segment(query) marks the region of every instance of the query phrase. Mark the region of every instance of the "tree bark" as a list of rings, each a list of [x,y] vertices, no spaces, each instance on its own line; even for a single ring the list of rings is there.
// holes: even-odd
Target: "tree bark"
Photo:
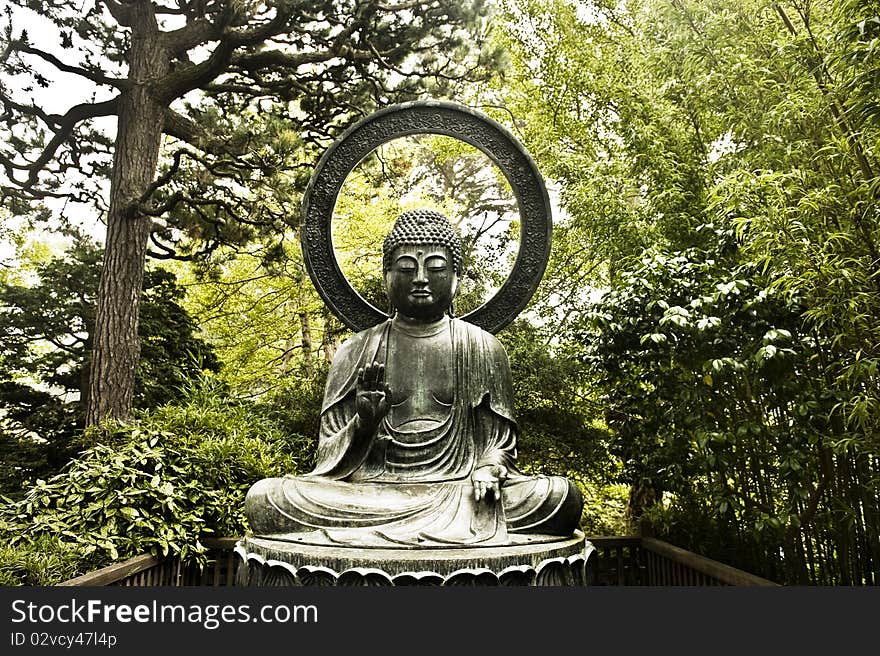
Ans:
[[[150,84],[168,73],[170,59],[162,43],[152,3],[140,1],[130,4],[131,46],[128,57],[130,88],[122,93],[120,98],[103,267],[99,288],[86,420],[86,425],[91,426],[109,418],[125,421],[130,415],[140,347],[138,335],[139,308],[151,219],[137,212],[138,201],[154,179],[163,131],[164,104],[156,100],[150,89]]]
[[[312,360],[313,344],[309,313],[303,311],[298,314],[301,327],[302,361],[302,368],[303,374],[307,376],[311,374],[312,370]]]
[[[643,520],[643,514],[655,505],[658,498],[658,494],[653,485],[640,480],[639,483],[630,485],[629,496],[625,512],[628,521],[635,527],[641,529],[643,525],[647,526],[647,520]],[[654,529],[648,529],[652,534]]]

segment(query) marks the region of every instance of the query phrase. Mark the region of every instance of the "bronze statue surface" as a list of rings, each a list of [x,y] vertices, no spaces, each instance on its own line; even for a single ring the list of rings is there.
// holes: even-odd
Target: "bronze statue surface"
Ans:
[[[571,536],[577,527],[583,502],[577,487],[562,476],[525,476],[515,466],[517,426],[514,416],[511,374],[506,352],[494,336],[475,325],[453,316],[451,311],[461,269],[461,244],[449,221],[439,213],[422,210],[401,214],[385,241],[383,263],[385,287],[393,308],[389,319],[359,332],[343,344],[330,366],[322,408],[317,467],[308,475],[259,480],[247,494],[246,511],[254,535],[304,544],[386,547],[499,546]]]

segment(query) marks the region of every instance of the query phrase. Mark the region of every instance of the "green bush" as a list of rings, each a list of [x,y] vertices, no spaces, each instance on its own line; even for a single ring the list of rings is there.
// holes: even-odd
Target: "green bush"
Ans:
[[[96,561],[83,550],[63,542],[55,536],[43,535],[28,543],[23,543],[13,546],[6,544],[0,545],[0,586],[13,586],[18,585],[41,586],[52,585],[87,572],[95,566]]]
[[[602,485],[576,479],[584,498],[584,507],[582,512],[581,525],[582,529],[587,535],[600,536],[621,536],[635,534],[635,528],[631,525],[627,512],[627,503],[629,492],[629,486],[617,484]]]
[[[61,561],[87,559],[93,567],[146,552],[164,556],[175,555],[186,561],[203,562],[205,549],[201,541],[204,536],[240,535],[245,531],[244,498],[248,487],[261,478],[301,471],[290,450],[291,442],[302,443],[301,436],[284,437],[275,423],[252,405],[225,400],[210,387],[191,391],[181,404],[162,407],[129,424],[108,424],[86,436],[103,441],[85,450],[59,474],[36,483],[21,501],[9,502],[0,513],[0,534],[5,536],[4,543],[22,551],[1,554],[0,567],[8,577],[17,562],[28,564],[26,554],[43,547]],[[46,573],[46,583],[69,573],[60,566]],[[24,566],[30,574],[17,577],[22,582],[43,574]],[[46,542],[47,536],[55,536],[57,543]]]
[[[286,436],[289,453],[295,458],[302,472],[310,471],[314,467],[316,456],[317,439],[320,423],[320,415],[327,372],[327,365],[324,361],[315,363],[310,371],[285,378],[260,401],[259,412],[267,417]]]

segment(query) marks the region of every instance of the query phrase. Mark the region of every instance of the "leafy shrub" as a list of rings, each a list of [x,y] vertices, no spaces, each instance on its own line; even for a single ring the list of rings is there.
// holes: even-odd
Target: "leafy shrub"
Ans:
[[[583,334],[587,355],[607,407],[607,421],[614,434],[610,451],[624,464],[618,481],[633,486],[631,516],[652,521],[658,537],[768,578],[794,584],[873,582],[877,575],[860,554],[863,544],[878,545],[877,524],[858,509],[877,506],[876,434],[845,415],[853,394],[829,375],[830,364],[846,356],[846,341],[804,318],[807,298],[780,282],[778,275],[741,258],[734,232],[706,225],[701,232],[715,235],[713,248],[668,252],[655,248],[619,273],[622,284],[598,301]],[[824,560],[813,555],[828,552],[839,557]]]
[[[66,549],[96,565],[146,552],[202,562],[205,550],[200,539],[207,535],[240,535],[245,531],[244,498],[249,486],[259,479],[299,471],[298,464],[290,454],[289,441],[265,415],[261,415],[252,405],[224,400],[209,387],[191,391],[181,404],[163,407],[129,424],[109,424],[102,427],[101,444],[86,449],[59,474],[36,483],[22,500],[6,505],[0,513],[0,533],[6,536],[5,542],[31,553],[41,545],[66,562]],[[6,572],[26,555],[4,554],[1,567]],[[47,536],[55,536],[58,544],[45,542]],[[55,574],[67,571],[59,567]]]
[[[259,409],[286,437],[288,450],[297,461],[301,471],[310,471],[315,463],[317,440],[320,423],[320,415],[328,366],[326,362],[321,361],[314,363],[310,370],[302,371],[299,375],[286,377],[270,392],[262,399]]]
[[[630,519],[627,513],[627,503],[629,492],[629,486],[617,484],[607,485],[599,485],[586,481],[575,479],[581,489],[584,500],[584,507],[582,512],[581,527],[587,535],[612,536],[632,535],[636,530],[630,525]]]
[[[94,561],[84,550],[63,543],[58,537],[43,534],[30,543],[24,543],[14,546],[7,544],[0,545],[0,586],[27,585],[40,586],[51,585],[77,576],[90,570]]]
[[[600,410],[591,398],[592,392],[588,387],[585,367],[578,356],[565,346],[551,346],[547,335],[538,328],[523,321],[516,321],[498,335],[509,357],[513,382],[515,412],[520,431],[518,439],[518,466],[526,472],[580,476],[587,476],[597,484],[608,481],[617,463],[609,457],[607,444],[611,434],[601,421]]]

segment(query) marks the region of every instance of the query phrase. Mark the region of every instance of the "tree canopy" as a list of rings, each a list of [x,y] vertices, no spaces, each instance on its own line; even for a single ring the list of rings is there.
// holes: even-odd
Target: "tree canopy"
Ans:
[[[585,345],[580,354],[598,377],[592,379],[613,436],[610,449],[622,460],[621,479],[633,487],[629,510],[636,516],[649,512],[667,537],[769,577],[796,582],[876,582],[880,551],[878,520],[878,308],[877,97],[867,86],[877,75],[876,51],[870,45],[880,21],[876,2],[634,0],[625,2],[537,0],[506,5],[506,39],[517,75],[500,89],[546,173],[561,184],[560,200],[568,215],[557,234],[544,312],[563,321],[562,336]]]
[[[4,40],[0,160],[3,167],[2,199],[17,212],[30,201],[54,199],[90,200],[106,210],[105,258],[98,300],[87,414],[89,425],[109,416],[124,419],[131,409],[138,359],[138,295],[148,249],[158,257],[190,256],[297,226],[297,198],[313,152],[341,123],[376,106],[414,97],[430,89],[435,95],[453,92],[457,82],[477,78],[495,58],[478,47],[484,39],[482,4],[427,0],[388,5],[377,2],[304,2],[300,0],[175,2],[100,0],[83,13],[79,2],[59,0],[47,4],[16,0],[11,5],[40,10],[55,26],[59,41],[55,49],[39,47],[8,11]],[[34,98],[34,89],[54,84],[42,71],[46,65],[92,89],[93,97],[58,114]],[[97,118],[115,118],[115,142],[94,124]]]

